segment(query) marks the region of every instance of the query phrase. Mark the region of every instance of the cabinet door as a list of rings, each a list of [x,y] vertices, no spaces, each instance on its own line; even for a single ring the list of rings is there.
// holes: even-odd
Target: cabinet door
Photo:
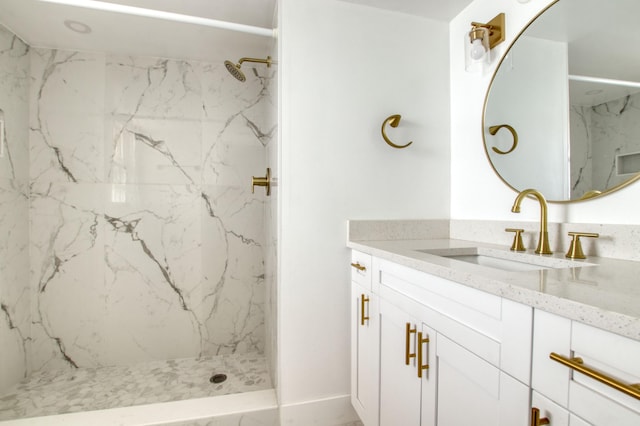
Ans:
[[[437,380],[438,384],[437,397],[437,426],[455,426],[479,424],[501,426],[527,426],[529,419],[529,388],[484,360],[439,333],[437,339]]]
[[[438,389],[437,358],[437,332],[423,323],[421,327],[422,333],[417,339],[418,349],[418,360],[419,366],[422,366],[421,389],[421,426],[432,426],[436,425],[437,393]]]
[[[549,423],[547,424],[554,426],[569,426],[569,412],[565,409],[539,393],[533,390],[532,395],[532,407],[539,408],[540,418],[546,418]]]
[[[419,426],[421,414],[421,380],[417,377],[416,354],[417,323],[415,319],[385,300],[380,300],[380,426]]]
[[[372,294],[356,283],[352,283],[351,334],[351,396],[352,404],[365,426],[378,426],[378,411],[379,337],[379,316],[376,296]]]

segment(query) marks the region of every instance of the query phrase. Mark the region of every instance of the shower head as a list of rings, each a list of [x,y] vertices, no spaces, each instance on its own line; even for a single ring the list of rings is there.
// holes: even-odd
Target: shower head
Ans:
[[[246,78],[244,74],[241,70],[241,64],[244,62],[265,63],[269,68],[273,62],[268,55],[266,59],[248,58],[241,58],[236,64],[228,60],[225,61],[224,64],[230,74],[234,76],[238,80],[242,82],[246,81]]]
[[[241,65],[239,62],[239,64],[235,64],[228,60],[227,59],[224,63],[226,67],[230,74],[238,80],[242,82],[246,82],[246,78],[244,74],[240,69]]]

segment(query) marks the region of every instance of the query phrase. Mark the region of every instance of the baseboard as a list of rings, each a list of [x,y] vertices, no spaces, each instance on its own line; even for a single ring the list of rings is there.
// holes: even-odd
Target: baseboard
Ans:
[[[350,403],[350,395],[339,396],[293,404],[280,405],[280,417],[282,426],[332,426],[345,425],[360,420]]]

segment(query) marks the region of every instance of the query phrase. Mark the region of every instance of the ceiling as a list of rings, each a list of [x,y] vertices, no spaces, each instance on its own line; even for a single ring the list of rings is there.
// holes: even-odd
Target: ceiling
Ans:
[[[217,61],[226,58],[234,61],[243,56],[265,56],[273,44],[273,38],[208,27],[66,5],[55,4],[37,0],[0,0],[0,22],[30,45],[36,47],[105,52],[141,56],[151,56],[209,61]],[[276,0],[100,0],[104,3],[118,4],[231,22],[264,28],[273,28]],[[473,0],[338,0],[347,2],[421,16],[448,22]],[[87,35],[73,32],[63,24],[68,20],[84,23],[92,29]]]

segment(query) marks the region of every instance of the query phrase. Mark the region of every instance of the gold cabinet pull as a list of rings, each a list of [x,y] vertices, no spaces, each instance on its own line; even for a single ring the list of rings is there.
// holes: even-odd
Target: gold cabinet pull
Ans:
[[[423,347],[426,343],[427,346],[429,342],[429,337],[423,337],[423,332],[417,332],[417,343],[418,347],[417,352],[417,376],[422,379],[423,371],[429,368],[428,360],[424,365],[423,362]],[[427,348],[427,356],[428,354],[428,346]]]
[[[587,376],[613,388],[637,399],[640,399],[640,384],[628,384],[621,381],[598,371],[587,366],[583,365],[583,361],[580,357],[568,358],[553,352],[549,356],[551,359],[562,364]]]
[[[362,272],[366,271],[366,267],[362,265],[358,262],[354,263],[350,263],[352,264],[350,265],[359,271],[363,271]]]
[[[361,320],[360,322],[363,327],[365,325],[365,321],[369,321],[369,317],[367,314],[365,317],[365,305],[366,303],[367,305],[370,300],[369,298],[364,295],[366,294],[362,294],[361,297]],[[368,304],[367,307],[368,309]]]
[[[550,423],[549,419],[545,417],[544,418],[540,418],[540,411],[537,407],[532,407],[531,412],[531,426],[536,426],[549,425]]]
[[[416,353],[411,353],[411,334],[415,334],[417,330],[417,328],[416,327],[412,328],[410,323],[406,323],[406,335],[405,358],[405,364],[408,365],[410,364],[410,359],[416,357]]]

